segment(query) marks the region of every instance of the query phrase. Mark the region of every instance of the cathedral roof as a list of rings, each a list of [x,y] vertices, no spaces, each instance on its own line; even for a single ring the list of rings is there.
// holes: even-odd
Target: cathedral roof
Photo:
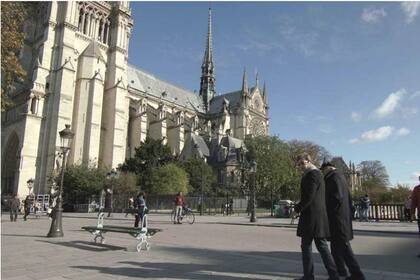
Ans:
[[[211,114],[220,113],[223,109],[223,103],[226,98],[229,102],[229,107],[232,108],[240,106],[241,95],[241,91],[240,90],[238,91],[232,92],[221,95],[216,96],[211,100],[209,112]]]
[[[129,86],[133,88],[142,92],[146,92],[154,96],[194,110],[195,109],[201,112],[205,112],[200,97],[195,93],[169,83],[158,78],[153,75],[146,72],[131,65],[128,65],[128,76]]]
[[[221,139],[221,145],[222,145],[231,149],[237,149],[242,147],[245,146],[243,140],[239,139],[240,138],[235,138],[231,136],[226,136]]]

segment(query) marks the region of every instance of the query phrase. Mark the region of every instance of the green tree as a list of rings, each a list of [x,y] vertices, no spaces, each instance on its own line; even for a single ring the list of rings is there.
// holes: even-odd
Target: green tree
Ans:
[[[128,172],[132,172],[136,174],[138,179],[138,184],[143,188],[141,189],[149,193],[153,193],[153,179],[152,175],[154,170],[164,165],[175,161],[175,159],[171,152],[170,148],[166,143],[165,146],[162,142],[162,139],[155,140],[148,136],[145,141],[141,143],[140,147],[136,148],[134,157],[126,160],[123,164],[118,167],[120,171]]]
[[[11,98],[17,82],[22,82],[26,76],[26,74],[19,60],[19,53],[23,46],[25,37],[25,33],[23,31],[23,26],[26,19],[32,14],[31,9],[35,3],[25,2],[2,1],[1,4],[1,111],[3,111],[14,105]]]
[[[213,171],[212,167],[202,160],[196,159],[189,159],[189,160],[181,162],[180,165],[188,174],[189,182],[192,188],[191,191],[195,194],[201,194],[201,186],[203,186],[203,192],[209,194],[212,190],[211,186],[216,182],[216,177]]]
[[[331,156],[331,155],[324,147],[312,142],[309,141],[295,140],[288,141],[290,150],[291,157],[296,166],[298,156],[304,153],[306,153],[310,155],[315,165],[320,166],[322,163],[324,159],[330,160]]]
[[[104,168],[98,168],[83,164],[78,165],[72,165],[67,167],[64,174],[64,186],[63,184],[64,193],[71,194],[83,193],[87,195],[92,195],[99,194],[106,184],[106,175],[108,170]],[[57,178],[60,179],[60,176]]]
[[[137,186],[137,175],[131,172],[120,172],[117,179],[113,182],[113,189],[115,194],[134,194],[139,191],[138,187]]]
[[[292,194],[297,186],[296,181],[297,174],[290,153],[289,145],[275,136],[259,136],[252,138],[247,138],[245,144],[249,152],[250,158],[255,159],[257,164],[256,183],[256,191],[259,196],[264,196],[272,201],[276,197],[280,194],[284,195],[283,199]]]
[[[150,191],[151,194],[175,194],[181,191],[184,193],[188,193],[190,186],[189,187],[188,176],[184,170],[173,163],[170,163],[159,167],[152,172],[152,178],[153,186]]]
[[[412,191],[409,185],[398,184],[397,186],[390,188],[392,193],[392,203],[401,204],[405,203],[405,202],[408,198],[410,194],[411,196]]]
[[[359,171],[363,182],[362,184],[365,188],[368,192],[370,187],[387,187],[389,184],[389,177],[387,173],[386,169],[382,162],[377,160],[371,160],[367,161],[363,161],[359,164],[357,168]]]

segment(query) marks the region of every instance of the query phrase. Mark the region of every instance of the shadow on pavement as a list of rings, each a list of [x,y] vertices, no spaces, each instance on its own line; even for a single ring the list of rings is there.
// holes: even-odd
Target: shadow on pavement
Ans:
[[[41,238],[47,238],[46,234],[44,235],[31,235],[27,234],[29,235],[21,234],[1,234],[1,236],[5,236],[20,237],[29,237],[34,238],[32,237]]]
[[[103,244],[99,244],[91,242],[83,241],[78,241],[58,242],[42,240],[37,240],[35,241],[42,242],[57,245],[84,250],[100,252],[105,251],[107,251],[126,250],[126,247],[122,247],[118,246]]]

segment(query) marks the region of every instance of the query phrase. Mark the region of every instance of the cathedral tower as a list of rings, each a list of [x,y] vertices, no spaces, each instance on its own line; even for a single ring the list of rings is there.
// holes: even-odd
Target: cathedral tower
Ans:
[[[203,102],[205,111],[207,112],[210,106],[210,102],[215,95],[215,78],[213,58],[212,47],[212,26],[211,9],[209,9],[208,20],[208,31],[206,47],[203,62],[201,67],[202,71],[201,75],[200,90],[199,94]]]

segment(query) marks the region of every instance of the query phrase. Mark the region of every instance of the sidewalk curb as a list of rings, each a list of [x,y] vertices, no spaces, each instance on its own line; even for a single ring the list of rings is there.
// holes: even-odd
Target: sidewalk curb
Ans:
[[[253,224],[239,223],[219,222],[209,222],[209,224],[216,224],[233,225],[252,226],[269,227],[290,228],[297,228],[297,225],[291,225],[283,224],[285,225],[279,224],[281,225],[263,224]],[[416,232],[398,231],[377,230],[357,229],[353,229],[353,232],[369,232],[373,233],[390,234],[395,234],[416,235],[420,235]]]

